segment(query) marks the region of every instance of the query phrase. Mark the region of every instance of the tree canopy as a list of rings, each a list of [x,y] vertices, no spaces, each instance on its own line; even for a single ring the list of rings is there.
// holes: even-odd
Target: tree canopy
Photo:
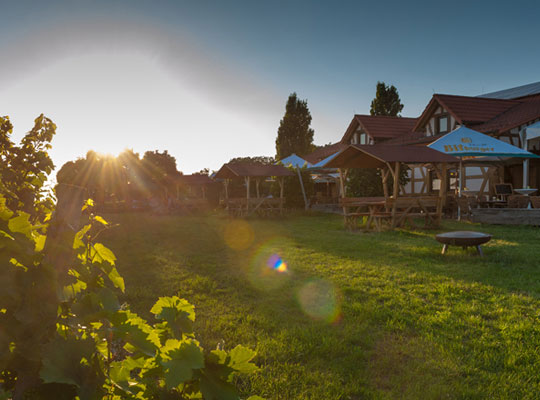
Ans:
[[[371,104],[370,115],[394,116],[398,117],[404,106],[401,102],[398,92],[395,86],[388,86],[383,82],[377,82],[376,91],[376,95]]]
[[[312,118],[307,105],[307,100],[299,100],[296,93],[292,93],[289,97],[286,106],[286,110],[283,118],[280,123],[276,140],[276,159],[280,160],[294,153],[300,155],[304,155],[312,152],[314,147],[313,142],[314,130],[310,128]]]

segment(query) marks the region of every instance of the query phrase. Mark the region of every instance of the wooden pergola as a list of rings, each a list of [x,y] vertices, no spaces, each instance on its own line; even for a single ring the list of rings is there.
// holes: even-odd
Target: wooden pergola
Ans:
[[[192,197],[200,197],[206,200],[206,191],[208,187],[216,183],[210,178],[206,175],[200,174],[193,174],[191,175],[181,175],[176,178],[176,182],[177,198],[180,198],[180,192],[182,187],[187,188],[189,193]],[[200,196],[197,195],[199,190]]]
[[[264,203],[264,199],[260,198],[259,188],[261,180],[271,177],[276,177],[280,187],[279,208],[280,213],[282,212],[284,193],[284,177],[289,176],[294,176],[294,173],[281,165],[267,165],[255,163],[232,163],[228,164],[224,164],[216,174],[214,179],[224,179],[225,197],[227,208],[229,207],[229,200],[228,185],[232,179],[243,179],[246,186],[246,213],[249,213],[251,205],[258,209]],[[250,185],[253,180],[256,186],[256,200],[254,203],[250,197]]]
[[[445,154],[425,146],[386,145],[382,144],[374,145],[350,145],[328,162],[324,167],[339,169],[340,177],[340,187],[341,197],[345,199],[347,174],[350,168],[376,168],[381,170],[385,202],[389,205],[388,180],[391,176],[393,180],[392,205],[391,213],[392,227],[396,227],[396,220],[399,204],[397,200],[399,195],[399,177],[402,164],[420,164],[434,170],[441,182],[436,213],[439,221],[442,214],[442,208],[446,198],[447,176],[448,164],[460,162],[457,158]]]

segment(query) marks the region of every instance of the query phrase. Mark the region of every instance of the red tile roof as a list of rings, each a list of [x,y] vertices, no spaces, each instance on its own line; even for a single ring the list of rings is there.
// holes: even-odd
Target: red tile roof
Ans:
[[[521,98],[519,104],[500,114],[488,121],[482,124],[472,126],[471,128],[484,133],[501,133],[515,128],[539,118],[540,118],[540,95]]]
[[[443,107],[456,119],[458,123],[466,125],[484,123],[502,113],[519,104],[520,100],[514,100],[498,99],[451,95],[439,94],[434,94],[431,100],[418,120],[413,130],[418,131],[424,126],[439,105]]]
[[[348,146],[340,142],[323,146],[318,146],[316,150],[308,155],[302,156],[302,158],[312,164],[315,164],[324,159],[337,152],[342,150]]]
[[[259,177],[282,176],[293,176],[294,174],[286,168],[280,165],[269,165],[254,163],[233,163],[231,164],[224,164],[216,174],[214,178],[223,179],[229,179],[241,177]]]
[[[325,167],[334,168],[380,168],[391,162],[414,163],[451,163],[458,162],[457,158],[424,146],[405,146],[381,144],[373,145],[350,145],[344,150],[326,164]]]
[[[396,137],[411,132],[416,124],[417,118],[385,116],[377,116],[356,114],[354,117],[341,140],[342,143],[349,143],[352,136],[356,131],[360,127],[370,136],[375,140],[380,139],[387,139]]]

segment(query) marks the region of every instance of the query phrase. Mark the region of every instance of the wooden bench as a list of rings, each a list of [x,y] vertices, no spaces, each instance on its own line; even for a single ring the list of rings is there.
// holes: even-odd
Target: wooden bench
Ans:
[[[278,198],[250,198],[248,203],[248,198],[230,198],[226,203],[229,214],[234,217],[239,217],[250,216],[254,214],[263,217],[268,217],[282,214],[284,199]]]
[[[425,218],[425,226],[436,226],[439,224],[442,214],[441,199],[437,196],[415,196],[413,197],[398,197],[397,200],[392,199],[388,199],[387,209],[384,213],[384,217],[392,216],[392,212],[395,204],[395,214],[392,223],[392,227],[402,226],[407,221],[412,228],[416,227],[412,218]]]

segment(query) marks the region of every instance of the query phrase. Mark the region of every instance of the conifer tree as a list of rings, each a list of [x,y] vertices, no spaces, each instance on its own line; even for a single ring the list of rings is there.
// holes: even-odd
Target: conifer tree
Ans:
[[[296,93],[292,93],[289,97],[286,106],[286,111],[278,129],[278,133],[276,141],[276,159],[280,160],[294,153],[300,155],[309,154],[313,149],[313,138],[314,132],[310,125],[312,118],[307,105],[307,100],[299,100]]]
[[[402,110],[404,106],[401,102],[398,92],[395,86],[388,86],[383,82],[377,82],[376,95],[371,104],[370,115],[398,116]]]

